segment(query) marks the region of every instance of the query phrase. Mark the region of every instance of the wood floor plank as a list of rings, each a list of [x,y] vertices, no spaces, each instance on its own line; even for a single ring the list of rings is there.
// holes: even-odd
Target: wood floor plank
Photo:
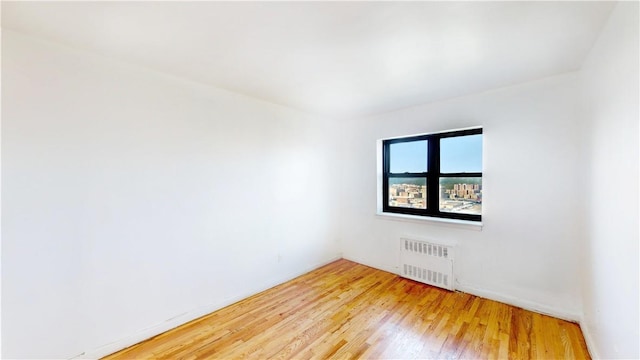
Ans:
[[[590,359],[582,333],[576,324],[467,294],[442,290],[346,260],[339,260],[297,278],[111,355],[105,360],[140,359],[416,359],[422,358],[472,359]]]

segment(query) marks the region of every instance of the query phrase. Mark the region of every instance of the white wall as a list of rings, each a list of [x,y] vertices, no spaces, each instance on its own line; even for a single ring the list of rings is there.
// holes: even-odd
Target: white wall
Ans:
[[[577,72],[497,90],[364,118],[350,122],[344,133],[344,168],[340,180],[343,184],[345,204],[341,225],[344,256],[377,268],[395,272],[401,235],[411,235],[436,241],[457,242],[454,270],[458,289],[562,317],[577,320],[580,316],[579,258],[576,252],[584,199],[582,181],[575,175],[581,172],[579,148],[582,127],[577,116],[579,103]],[[424,221],[398,221],[376,215],[376,139],[466,127],[476,125],[484,126],[483,231]]]
[[[584,320],[582,326],[593,356],[605,358],[640,358],[639,305],[639,188],[638,165],[639,158],[638,124],[640,116],[639,105],[639,9],[637,2],[626,2],[617,5],[585,63],[581,72],[584,81],[585,99],[585,125],[590,129],[586,150],[590,166],[579,174],[587,183],[588,204],[586,238],[584,250]]]
[[[296,111],[221,90],[181,80],[4,30],[2,34],[2,241],[2,357],[7,358],[68,358],[82,354],[97,356],[113,351],[309,270],[338,256],[337,244],[332,231],[331,192],[328,170],[331,153],[325,142],[327,130],[318,120]]]

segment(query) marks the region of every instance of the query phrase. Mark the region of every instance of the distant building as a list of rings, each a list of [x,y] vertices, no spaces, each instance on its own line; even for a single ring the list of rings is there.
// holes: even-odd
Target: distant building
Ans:
[[[389,205],[393,206],[411,208],[419,208],[423,209],[426,208],[426,185],[406,184],[394,184],[389,186]]]
[[[467,199],[476,201],[481,202],[482,198],[482,186],[479,184],[471,184],[461,183],[459,184],[454,184],[453,189],[446,189],[443,198],[446,198],[445,194],[448,194],[448,198],[453,199]]]

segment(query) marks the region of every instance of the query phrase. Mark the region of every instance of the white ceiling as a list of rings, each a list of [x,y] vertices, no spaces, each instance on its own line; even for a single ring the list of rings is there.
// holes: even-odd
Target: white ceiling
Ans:
[[[2,1],[2,27],[53,40],[74,47],[96,51],[111,57],[310,112],[339,116],[377,113],[450,97],[481,91],[578,69],[615,4],[610,2],[10,2]]]

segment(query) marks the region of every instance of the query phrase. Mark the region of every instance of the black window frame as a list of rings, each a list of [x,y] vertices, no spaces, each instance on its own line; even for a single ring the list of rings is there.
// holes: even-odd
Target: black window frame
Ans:
[[[482,215],[445,212],[440,211],[439,200],[440,196],[439,191],[439,179],[446,177],[466,177],[464,178],[477,177],[482,178],[482,172],[460,173],[440,173],[440,140],[446,138],[483,134],[483,128],[474,128],[472,129],[457,130],[431,134],[419,135],[383,140],[382,144],[383,160],[382,208],[384,213],[393,213],[431,217],[475,221],[482,221]],[[427,156],[427,172],[415,173],[390,173],[390,145],[398,143],[418,141],[427,140],[428,147]],[[426,209],[410,208],[389,206],[389,178],[407,178],[405,177],[418,178],[425,178],[427,187],[426,202]]]

